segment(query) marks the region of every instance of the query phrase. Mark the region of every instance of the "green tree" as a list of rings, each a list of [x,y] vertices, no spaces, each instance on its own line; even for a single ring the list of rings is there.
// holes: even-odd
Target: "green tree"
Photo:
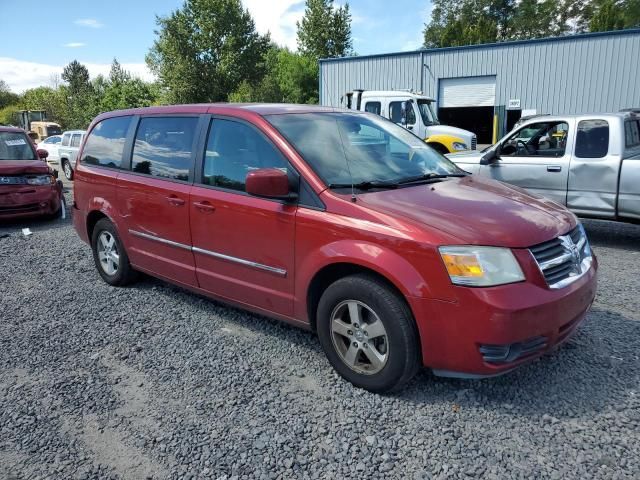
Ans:
[[[640,0],[592,0],[585,9],[584,13],[585,15],[584,23],[588,23],[589,30],[593,32],[598,31],[607,31],[638,27],[640,26]]]
[[[58,122],[63,126],[67,126],[66,122],[68,118],[67,107],[67,103],[64,95],[60,88],[56,89],[49,87],[38,87],[24,91],[19,102],[20,109],[27,110],[46,110],[48,119]]]
[[[19,96],[11,91],[8,85],[5,81],[0,79],[0,109],[4,108],[11,105],[15,105],[19,100]]]
[[[339,57],[353,54],[351,31],[351,16],[348,3],[336,8],[333,4],[333,0],[306,0],[305,12],[301,21],[297,23],[297,38],[299,51],[303,54],[315,59]]]
[[[132,76],[129,72],[122,68],[121,64],[114,57],[108,79],[103,79],[99,82],[95,82],[102,77],[98,77],[94,83],[98,83],[102,86],[101,90],[99,106],[101,111],[107,111],[130,108],[145,107],[152,105],[157,99],[158,92],[150,84]]]
[[[263,36],[256,32],[254,22],[247,10],[243,9],[240,0],[186,0],[182,8],[165,17],[157,17],[157,37],[146,59],[151,70],[157,75],[162,86],[167,89],[168,100],[175,103],[224,101],[244,81],[255,86],[265,74],[264,57],[269,47],[269,35]]]
[[[62,123],[69,129],[83,129],[87,127],[90,122],[99,112],[99,97],[96,93],[90,80],[88,69],[76,60],[74,60],[65,67],[61,76],[65,84],[59,87],[59,92],[63,96],[66,106],[63,114],[60,118]]]

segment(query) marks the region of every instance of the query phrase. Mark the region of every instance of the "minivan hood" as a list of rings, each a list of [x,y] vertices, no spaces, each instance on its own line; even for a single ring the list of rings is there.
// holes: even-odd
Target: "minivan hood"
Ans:
[[[461,178],[450,178],[438,183],[367,193],[358,196],[358,203],[374,210],[395,216],[399,216],[440,230],[457,238],[463,244],[525,248],[551,239],[566,233],[577,224],[576,217],[565,208],[549,200],[534,196],[519,188],[499,182],[469,175]]]
[[[39,160],[24,160],[10,161],[0,160],[0,176],[5,175],[37,174],[42,174],[49,173],[49,168],[46,162]]]

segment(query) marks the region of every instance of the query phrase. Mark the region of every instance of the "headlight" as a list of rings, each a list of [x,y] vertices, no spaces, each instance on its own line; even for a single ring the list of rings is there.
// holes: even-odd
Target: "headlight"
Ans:
[[[466,144],[459,142],[453,142],[452,147],[453,145],[453,149],[458,151],[462,150],[466,150],[468,149]]]
[[[507,248],[474,246],[444,246],[438,248],[452,282],[457,285],[483,287],[499,285],[523,281],[525,277],[511,250]]]
[[[55,178],[51,175],[37,175],[39,176],[35,176],[27,177],[26,182],[27,184],[32,185],[47,185],[55,183]]]

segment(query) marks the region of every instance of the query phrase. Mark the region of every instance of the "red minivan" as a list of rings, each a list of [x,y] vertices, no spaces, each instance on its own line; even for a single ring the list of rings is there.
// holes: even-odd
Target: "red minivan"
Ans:
[[[545,353],[570,337],[584,318],[595,296],[597,263],[581,223],[562,206],[513,186],[469,175],[402,128],[374,114],[314,106],[210,104],[143,108],[102,114],[92,122],[78,158],[74,192],[74,225],[80,237],[91,245],[98,272],[109,285],[121,286],[133,281],[138,270],[211,297],[315,331],[331,364],[342,376],[357,386],[380,393],[403,385],[422,364],[442,376],[476,378],[502,374]]]

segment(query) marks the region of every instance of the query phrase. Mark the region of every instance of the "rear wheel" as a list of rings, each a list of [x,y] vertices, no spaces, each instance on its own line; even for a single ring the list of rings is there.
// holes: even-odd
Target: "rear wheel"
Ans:
[[[418,338],[411,313],[403,299],[383,282],[372,276],[364,274],[360,274],[342,278],[329,286],[320,299],[317,314],[318,335],[322,346],[331,364],[339,374],[356,386],[375,392],[384,392],[399,388],[413,377],[420,365]]]
[[[115,226],[108,219],[104,218],[97,222],[94,228],[92,236],[92,245],[94,261],[97,269],[102,278],[109,284],[115,286],[124,286],[132,282],[136,277],[136,273],[130,265],[128,257],[116,230]]]
[[[62,162],[62,166],[65,177],[69,180],[73,180],[74,173],[68,160],[63,158]]]

